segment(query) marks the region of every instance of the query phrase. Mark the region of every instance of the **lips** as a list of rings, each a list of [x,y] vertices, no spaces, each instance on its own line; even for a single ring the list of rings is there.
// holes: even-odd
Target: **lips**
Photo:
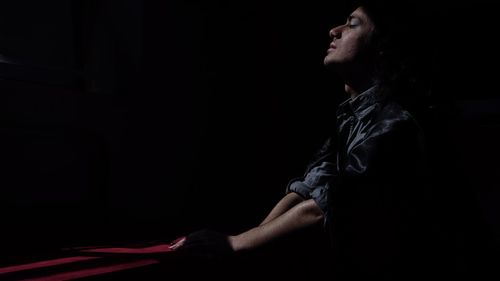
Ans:
[[[329,45],[329,47],[327,51],[328,52],[334,51],[337,47],[333,42]]]

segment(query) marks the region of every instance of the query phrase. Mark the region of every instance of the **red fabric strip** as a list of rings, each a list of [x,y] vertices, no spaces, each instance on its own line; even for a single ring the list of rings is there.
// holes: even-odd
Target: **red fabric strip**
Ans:
[[[171,252],[172,250],[169,244],[159,244],[161,245],[149,246],[151,247],[137,248],[118,248],[120,247],[112,248],[103,248],[87,250],[82,250],[81,252],[104,253],[130,254],[151,254],[162,253]]]
[[[92,268],[72,271],[54,274],[46,276],[20,280],[21,281],[60,281],[71,280],[86,277],[98,275],[108,273],[145,266],[159,263],[159,261],[155,259],[143,259],[136,261],[111,265]]]
[[[80,250],[80,252],[101,253],[105,253],[128,254],[154,254],[165,253],[173,251],[171,247],[173,245],[181,240],[186,238],[183,236],[178,238],[167,244],[158,244],[153,246],[143,247],[103,247],[90,249],[86,249]]]
[[[25,270],[37,269],[38,268],[53,266],[70,263],[88,260],[97,259],[101,257],[83,256],[75,256],[73,257],[61,258],[57,259],[42,261],[26,264],[11,266],[0,268],[0,274],[4,274],[9,273]]]

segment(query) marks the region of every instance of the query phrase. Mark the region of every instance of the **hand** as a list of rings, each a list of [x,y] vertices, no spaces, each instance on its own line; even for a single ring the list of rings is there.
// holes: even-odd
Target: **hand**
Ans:
[[[181,237],[173,241],[169,244],[169,248],[173,251],[177,250],[178,249],[183,246],[185,241],[186,241],[186,237]]]

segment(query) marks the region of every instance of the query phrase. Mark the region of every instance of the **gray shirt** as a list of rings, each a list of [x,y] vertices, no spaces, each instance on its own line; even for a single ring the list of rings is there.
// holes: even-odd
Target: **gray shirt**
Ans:
[[[294,192],[306,199],[313,199],[326,215],[328,206],[327,200],[327,196],[330,184],[337,174],[337,163],[325,161],[322,161],[309,170],[305,176],[305,177],[292,180],[287,187],[287,192]],[[347,99],[343,104],[352,104],[366,96],[373,95],[377,88],[376,86],[373,86],[354,98]]]

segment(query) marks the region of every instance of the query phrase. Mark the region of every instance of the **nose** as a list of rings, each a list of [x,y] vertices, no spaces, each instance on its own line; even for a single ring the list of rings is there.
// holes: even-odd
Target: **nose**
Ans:
[[[333,38],[337,39],[341,37],[341,32],[342,34],[341,30],[342,26],[337,26],[333,28],[332,28],[329,33],[329,35],[332,39]]]

